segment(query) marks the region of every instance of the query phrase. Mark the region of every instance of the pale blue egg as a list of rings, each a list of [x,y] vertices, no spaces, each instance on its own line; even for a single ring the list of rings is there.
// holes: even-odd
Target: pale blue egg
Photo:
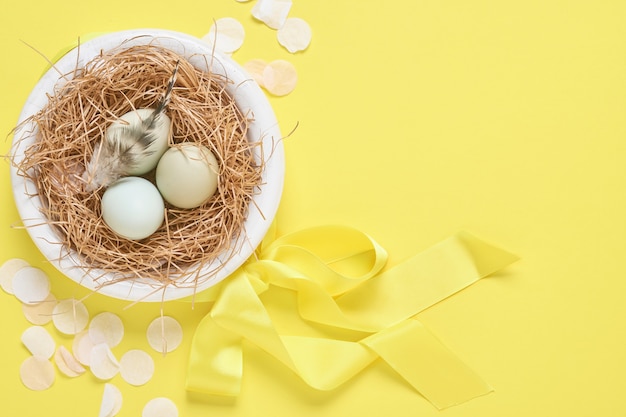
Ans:
[[[124,177],[109,186],[102,197],[101,206],[103,220],[117,235],[133,240],[140,240],[150,236],[160,227],[164,219],[164,202],[157,188],[149,181],[140,177]]]

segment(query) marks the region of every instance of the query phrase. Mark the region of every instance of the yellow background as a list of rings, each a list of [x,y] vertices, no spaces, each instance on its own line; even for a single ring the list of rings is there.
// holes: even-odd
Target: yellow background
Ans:
[[[478,1],[295,0],[290,14],[308,20],[315,35],[308,51],[291,56],[277,44],[274,32],[250,17],[251,4],[232,0],[124,1],[90,2],[68,1],[8,2],[0,14],[0,133],[8,135],[29,92],[46,64],[21,39],[50,57],[81,34],[153,26],[203,36],[216,18],[237,17],[247,29],[244,46],[232,56],[241,63],[254,58],[290,60],[298,69],[299,83],[292,95],[271,99],[284,134],[300,122],[295,134],[286,141],[287,176],[278,225],[281,233],[333,222],[353,226],[375,237],[390,253],[390,264],[395,264],[463,228],[520,255],[522,260],[492,279],[484,280],[419,315],[424,324],[493,386],[496,392],[440,413],[380,361],[372,365],[346,385],[328,394],[311,390],[275,360],[247,344],[242,395],[236,401],[207,401],[187,396],[183,387],[188,349],[193,328],[207,310],[178,303],[166,304],[166,312],[182,321],[186,333],[183,346],[165,358],[153,353],[157,372],[149,384],[135,389],[117,377],[112,381],[124,391],[124,405],[120,416],[138,416],[148,399],[165,394],[177,403],[181,416],[484,416],[626,416],[623,388],[626,371],[626,268],[624,255],[626,227],[626,2],[616,0],[580,1],[564,0]],[[97,416],[103,385],[90,376],[70,380],[59,375],[53,388],[44,392],[30,392],[18,381],[19,364],[29,355],[18,339],[28,325],[15,298],[0,291],[0,415]],[[24,231],[11,229],[19,220],[11,194],[7,162],[0,164],[0,261],[19,256],[50,272],[57,297],[85,294],[47,266]],[[159,314],[159,304],[123,309],[127,304],[95,295],[86,302],[92,315],[106,309],[122,315],[127,334],[118,354],[132,347],[148,349],[144,336],[146,325]],[[1,154],[8,152],[11,136],[0,141]],[[48,326],[60,344],[70,343]]]

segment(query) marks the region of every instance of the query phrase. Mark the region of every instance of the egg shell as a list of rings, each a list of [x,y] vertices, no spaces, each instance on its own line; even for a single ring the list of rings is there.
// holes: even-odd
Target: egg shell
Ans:
[[[159,117],[163,118],[163,122],[158,125],[160,129],[156,131],[154,136],[155,140],[149,145],[145,154],[131,170],[127,173],[132,176],[144,175],[156,167],[161,157],[168,149],[172,123],[169,117],[163,112]],[[142,122],[150,117],[155,109],[145,108],[141,108],[126,113],[117,120],[111,124],[107,130],[107,135],[111,135],[118,129],[124,129]]]
[[[216,192],[218,184],[218,162],[212,152],[205,146],[193,144],[183,144],[179,146],[170,148],[161,158],[156,168],[156,184],[164,199],[174,206],[185,209],[198,207]]]
[[[124,177],[108,187],[102,197],[101,206],[103,220],[117,235],[133,240],[140,240],[153,234],[160,226],[164,219],[164,201],[156,187],[149,181],[140,177]]]

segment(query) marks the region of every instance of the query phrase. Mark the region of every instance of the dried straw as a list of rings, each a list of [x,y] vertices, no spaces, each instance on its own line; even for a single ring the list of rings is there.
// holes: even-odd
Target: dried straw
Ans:
[[[131,278],[150,278],[160,285],[194,286],[210,276],[197,273],[220,254],[235,252],[234,241],[241,233],[251,200],[261,182],[262,165],[253,158],[253,148],[261,146],[260,142],[250,142],[246,135],[250,119],[237,108],[233,99],[225,90],[228,80],[218,74],[198,70],[186,60],[172,51],[153,45],[142,45],[101,53],[83,68],[65,76],[67,82],[57,88],[46,106],[27,121],[35,123],[38,140],[25,151],[25,157],[18,166],[19,172],[35,183],[44,204],[43,214],[58,231],[65,246],[77,251],[86,269],[97,269],[118,274],[112,281],[101,279],[100,286]],[[154,107],[162,97],[177,60],[180,61],[177,79],[167,113],[172,120],[174,133],[171,146],[185,142],[191,142],[207,146],[216,156],[220,165],[218,192],[199,208],[185,210],[166,205],[166,221],[152,236],[138,242],[119,237],[106,226],[102,219],[100,206],[103,189],[93,193],[86,192],[81,177],[97,143],[110,123],[131,109]],[[145,176],[153,181],[153,172]],[[188,277],[182,281],[180,274]]]

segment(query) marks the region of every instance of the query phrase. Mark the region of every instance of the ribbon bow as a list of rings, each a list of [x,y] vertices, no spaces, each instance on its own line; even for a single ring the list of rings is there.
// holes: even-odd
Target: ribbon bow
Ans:
[[[372,238],[354,229],[340,226],[322,226],[293,233],[262,244],[256,259],[250,259],[213,292],[215,302],[209,314],[202,319],[193,337],[187,379],[187,390],[209,394],[237,396],[240,391],[243,358],[242,343],[244,339],[258,346],[286,365],[309,385],[320,390],[330,390],[344,383],[379,358],[386,362],[424,397],[440,410],[490,392],[492,388],[448,349],[414,317],[419,312],[515,261],[517,257],[464,232],[451,237],[392,268],[383,271],[388,255]],[[311,331],[287,328],[294,315],[285,320],[281,306],[273,306],[271,292],[283,289],[295,291],[299,316]]]

